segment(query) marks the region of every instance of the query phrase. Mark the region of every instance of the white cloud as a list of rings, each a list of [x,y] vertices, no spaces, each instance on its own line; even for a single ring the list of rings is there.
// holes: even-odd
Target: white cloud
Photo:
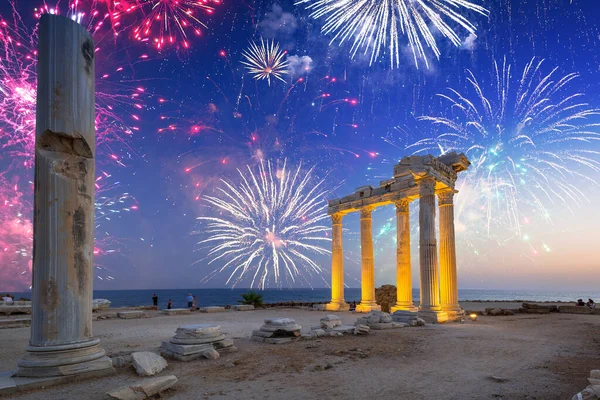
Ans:
[[[308,73],[312,70],[313,66],[313,61],[311,57],[307,56],[303,56],[291,55],[293,56],[288,56],[287,60],[289,64],[289,68],[291,76],[297,76]]]
[[[265,18],[258,23],[262,35],[265,37],[272,38],[279,34],[288,35],[292,35],[297,28],[298,24],[296,17],[291,13],[283,11],[282,7],[277,4],[273,4],[271,10],[265,14]]]
[[[476,48],[477,44],[476,42],[477,38],[477,36],[473,33],[471,33],[464,41],[461,46],[461,49],[465,50],[472,51]]]

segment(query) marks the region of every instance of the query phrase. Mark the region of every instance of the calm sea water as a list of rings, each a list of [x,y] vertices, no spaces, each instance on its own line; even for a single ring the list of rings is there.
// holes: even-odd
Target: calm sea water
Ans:
[[[181,308],[186,306],[185,297],[190,293],[197,296],[197,306],[231,305],[236,304],[241,298],[241,294],[246,293],[250,289],[163,289],[161,290],[104,290],[94,291],[94,298],[102,298],[110,300],[113,307],[152,305],[153,292],[159,296],[159,308],[166,308],[168,300],[172,299],[174,308]],[[575,293],[569,292],[516,291],[496,290],[459,289],[459,301],[478,300],[515,300],[538,301],[559,301],[572,302],[580,298],[587,300],[587,298],[600,299],[600,292],[591,293],[587,292]],[[330,300],[331,293],[329,289],[285,289],[281,290],[271,289],[261,291],[265,303],[273,303],[290,301],[305,302],[325,302]],[[345,297],[348,302],[360,301],[360,288],[345,289]],[[31,298],[31,293],[13,293],[17,298],[22,297]],[[413,299],[419,301],[419,289],[414,289]]]

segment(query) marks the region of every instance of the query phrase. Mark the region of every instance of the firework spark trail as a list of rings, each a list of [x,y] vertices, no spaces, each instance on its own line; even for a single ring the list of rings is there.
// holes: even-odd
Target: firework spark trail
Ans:
[[[507,227],[512,234],[521,235],[523,221],[531,221],[526,210],[532,210],[547,222],[551,224],[550,205],[560,204],[569,210],[587,200],[580,182],[598,184],[590,173],[600,171],[600,151],[583,147],[600,140],[600,123],[594,121],[600,114],[600,110],[593,108],[582,99],[583,94],[570,92],[569,85],[579,76],[576,72],[560,76],[557,67],[545,73],[544,61],[533,58],[516,79],[512,78],[512,67],[506,60],[500,65],[494,61],[494,77],[490,86],[483,86],[472,71],[467,71],[468,89],[463,91],[451,88],[439,96],[448,107],[448,114],[442,116],[428,115],[419,118],[440,128],[437,136],[421,139],[407,147],[417,153],[458,151],[466,153],[473,165],[458,187],[459,218],[462,213],[480,212],[486,216],[488,237],[495,226]]]
[[[3,282],[11,282],[10,290],[29,288],[31,274],[32,223],[28,218],[32,213],[32,205],[25,199],[32,198],[31,168],[33,164],[35,147],[35,115],[37,78],[36,65],[37,27],[30,29],[18,13],[15,4],[11,2],[13,9],[12,20],[0,19],[0,127],[0,145],[3,165],[6,169],[0,181],[0,276]],[[122,75],[127,67],[116,67],[109,73],[97,67],[96,120],[96,138],[99,160],[107,159],[112,164],[124,166],[123,159],[113,148],[132,153],[127,142],[137,128],[124,120],[120,115],[127,108],[134,109],[136,114],[143,109],[144,87],[131,85]],[[128,193],[114,194],[119,192],[119,183],[110,180],[111,175],[101,171],[96,183],[97,196],[95,205],[98,227],[126,212],[136,210],[138,206],[134,198]],[[98,255],[110,254],[119,250],[104,248],[103,242],[115,246],[119,241],[105,231],[106,237],[97,242]],[[96,54],[101,56],[97,65],[110,66],[111,52],[102,50],[97,45]],[[94,39],[105,34],[96,23],[90,23],[87,28],[94,27]],[[58,13],[58,9],[47,9],[38,11],[37,17],[46,12]],[[134,121],[140,120],[138,115],[127,111]],[[28,184],[15,184],[28,181]]]
[[[287,59],[284,59],[286,52],[280,49],[280,45],[274,41],[269,42],[269,40],[265,41],[261,38],[260,45],[255,42],[251,42],[249,48],[241,53],[245,60],[241,62],[256,81],[266,79],[270,87],[271,82],[271,77],[275,78],[285,83],[285,81],[282,76],[289,74],[289,63]]]
[[[249,165],[246,172],[238,169],[240,182],[236,184],[222,179],[223,187],[218,189],[220,196],[204,196],[205,201],[222,215],[218,217],[199,217],[203,227],[198,233],[207,234],[208,238],[197,243],[202,246],[207,245],[211,247],[207,255],[210,264],[223,263],[203,280],[206,281],[225,271],[230,273],[226,284],[232,282],[234,287],[245,278],[251,278],[251,287],[257,286],[263,289],[272,281],[278,286],[282,286],[282,275],[289,282],[296,282],[297,277],[308,281],[305,275],[322,274],[322,269],[307,253],[323,255],[331,252],[320,246],[320,242],[329,242],[329,227],[321,224],[328,217],[323,211],[323,198],[328,192],[322,188],[323,180],[313,184],[312,169],[304,171],[301,164],[294,170],[288,170],[286,160],[280,169],[273,167],[270,162],[261,162],[255,172]]]
[[[402,48],[401,37],[406,36],[416,66],[418,67],[420,58],[424,61],[427,68],[429,68],[426,51],[428,47],[439,60],[440,52],[432,28],[438,31],[455,46],[460,46],[462,42],[455,30],[445,21],[448,20],[464,29],[471,35],[475,35],[476,27],[463,13],[472,12],[485,16],[489,14],[485,8],[471,1],[464,0],[302,0],[294,4],[306,4],[306,8],[310,10],[310,17],[325,20],[321,30],[323,34],[333,35],[330,43],[338,42],[341,46],[347,41],[352,43],[350,52],[353,59],[362,48],[364,55],[370,54],[371,65],[387,51],[391,68],[399,67]]]
[[[213,5],[220,5],[221,0],[136,0],[131,4],[125,5],[125,9],[115,14],[117,18],[139,12],[143,13],[143,17],[140,23],[133,26],[133,38],[142,41],[150,40],[155,47],[159,50],[166,46],[179,44],[186,49],[191,45],[187,34],[191,32],[197,36],[202,35],[202,29],[208,29],[207,25],[200,19],[200,12],[210,15],[215,11]]]

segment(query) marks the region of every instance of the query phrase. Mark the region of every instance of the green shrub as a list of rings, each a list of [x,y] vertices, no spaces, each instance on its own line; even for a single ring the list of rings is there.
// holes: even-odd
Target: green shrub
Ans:
[[[241,295],[243,299],[243,300],[238,301],[238,303],[246,305],[252,305],[256,308],[262,306],[263,304],[263,295],[253,291],[248,292]]]

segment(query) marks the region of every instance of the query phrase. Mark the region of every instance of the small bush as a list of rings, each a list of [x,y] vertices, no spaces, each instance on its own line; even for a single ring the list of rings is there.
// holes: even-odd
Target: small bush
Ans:
[[[250,291],[250,292],[242,294],[241,297],[242,295],[243,300],[238,301],[238,303],[246,305],[252,305],[256,308],[262,306],[263,304],[263,295],[255,292],[254,291]]]

